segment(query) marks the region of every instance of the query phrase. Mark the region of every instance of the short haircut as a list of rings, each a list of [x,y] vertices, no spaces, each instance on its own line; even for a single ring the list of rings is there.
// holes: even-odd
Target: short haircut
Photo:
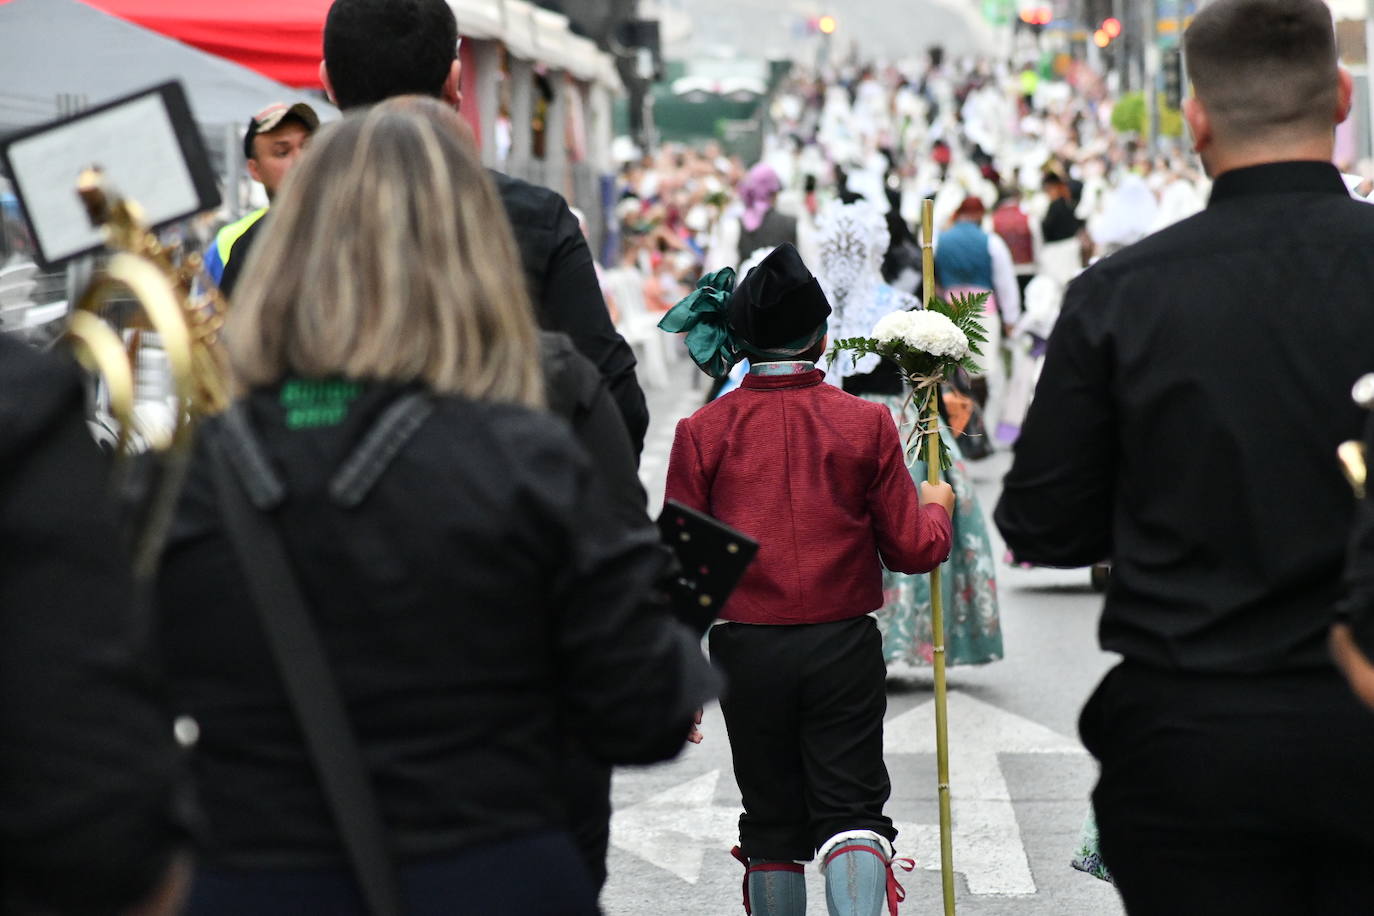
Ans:
[[[344,109],[374,104],[398,95],[440,96],[457,52],[458,31],[455,17],[446,0],[335,0],[327,15],[323,37],[325,61],[337,104]]]
[[[254,246],[226,324],[225,337],[236,389],[241,393],[291,376],[310,379],[335,377],[421,385],[438,394],[538,407],[545,403],[536,323],[525,289],[518,251],[498,194],[469,143],[455,131],[453,110],[435,99],[390,100],[320,129],[309,152],[288,175],[260,242]]]
[[[1337,101],[1338,69],[1334,30],[1330,10],[1322,0],[1219,0],[1201,9],[1184,36],[1185,58],[1190,79],[1221,140],[1262,139],[1277,132],[1330,130]]]

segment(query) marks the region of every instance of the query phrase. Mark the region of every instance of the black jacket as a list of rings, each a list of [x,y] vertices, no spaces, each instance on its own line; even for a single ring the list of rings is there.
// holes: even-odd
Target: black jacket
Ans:
[[[601,373],[628,431],[637,464],[649,422],[647,406],[635,374],[636,361],[632,351],[612,323],[595,274],[592,256],[577,222],[563,198],[551,190],[492,171],[490,173],[512,225],[532,303],[542,328],[565,333]],[[233,245],[219,288],[230,297],[256,236],[269,217],[265,216],[252,225]]]
[[[567,422],[574,436],[590,458],[593,466],[602,474],[609,506],[616,515],[630,524],[647,524],[647,496],[638,475],[636,455],[605,380],[565,334],[543,331],[540,335],[542,367],[545,375],[545,392],[549,411]]]
[[[21,912],[116,912],[150,894],[182,837],[171,812],[176,756],[169,719],[147,681],[128,558],[121,545],[106,491],[106,464],[85,428],[83,395],[74,366],[0,335],[0,756],[0,911],[9,912],[18,898]]]
[[[1207,210],[1103,260],[1070,285],[995,518],[1009,546],[1022,561],[1076,567],[1111,557],[1115,565],[1101,624],[1102,647],[1153,666],[1207,672],[1261,672],[1328,667],[1325,636],[1341,593],[1341,570],[1355,504],[1334,457],[1339,442],[1360,436],[1364,418],[1349,396],[1352,383],[1374,365],[1374,207],[1351,199],[1336,169],[1328,164],[1296,161],[1232,171],[1218,177]]]
[[[694,633],[673,622],[652,589],[669,561],[649,524],[630,525],[610,507],[603,481],[558,418],[545,413],[443,397],[355,510],[338,505],[328,492],[334,474],[400,391],[386,386],[366,386],[337,426],[291,429],[277,391],[260,390],[247,402],[252,425],[288,497],[275,516],[351,714],[399,857],[412,860],[563,823],[558,770],[561,733],[570,730],[606,762],[647,762],[670,756],[682,746],[691,712],[715,686]],[[208,829],[205,857],[217,864],[301,866],[339,860],[339,844],[253,614],[241,570],[224,536],[203,456],[194,459],[160,578],[159,632],[178,704],[202,726],[195,765]],[[225,424],[209,421],[197,448],[208,448]]]
[[[554,191],[492,171],[491,175],[513,227],[525,272],[530,296],[542,328],[565,333],[601,373],[624,421],[637,459],[642,450],[649,420],[646,402],[635,375],[636,362],[633,352],[612,324],[596,275],[592,255],[578,224],[564,199]]]
[[[797,244],[797,220],[772,209],[767,212],[757,229],[751,231],[745,227],[741,220],[738,252],[742,263],[750,259],[753,254],[760,249],[771,249],[784,244]]]

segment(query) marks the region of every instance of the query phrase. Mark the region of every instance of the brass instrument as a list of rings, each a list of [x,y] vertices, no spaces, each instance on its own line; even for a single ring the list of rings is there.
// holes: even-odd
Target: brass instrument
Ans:
[[[1366,462],[1365,447],[1362,442],[1352,440],[1342,443],[1337,450],[1337,455],[1343,471],[1354,492],[1357,499],[1364,499],[1366,491]]]
[[[190,456],[197,420],[224,410],[230,401],[227,366],[218,338],[226,308],[212,282],[203,284],[204,293],[195,291],[202,272],[201,256],[166,246],[144,226],[139,205],[114,195],[105,185],[99,169],[87,169],[78,179],[78,192],[94,225],[104,227],[107,244],[115,253],[81,296],[72,314],[66,337],[80,362],[102,378],[116,430],[116,483],[127,482],[132,455],[143,445],[158,458],[157,481],[151,488],[146,509],[132,536],[135,575],[148,578],[155,569]],[[165,357],[175,406],[171,430],[160,429],[142,423],[135,408],[140,356],[148,331],[156,334]],[[128,321],[128,342],[105,320],[111,300],[126,291],[139,306]]]

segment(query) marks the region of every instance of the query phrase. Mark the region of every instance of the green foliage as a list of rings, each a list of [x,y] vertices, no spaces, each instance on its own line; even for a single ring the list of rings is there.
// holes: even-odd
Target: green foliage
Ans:
[[[1136,91],[1122,96],[1113,108],[1111,118],[1112,127],[1119,133],[1129,133],[1143,136],[1149,131],[1148,114],[1144,92]],[[1168,106],[1164,94],[1160,93],[1157,98],[1157,102],[1160,115],[1160,135],[1167,137],[1181,137],[1183,133],[1183,121],[1179,111]]]
[[[1147,116],[1143,92],[1132,92],[1124,95],[1118,99],[1112,110],[1111,123],[1113,129],[1120,133],[1144,133],[1148,126],[1146,122]]]
[[[1182,137],[1184,133],[1183,118],[1181,112],[1165,105],[1161,99],[1160,116],[1160,132],[1162,136],[1176,138]]]
[[[990,297],[989,293],[954,295],[947,301],[933,296],[927,303],[927,309],[946,315],[968,338],[970,346],[970,355],[957,363],[963,368],[976,374],[978,367],[973,355],[983,356],[982,346],[988,342],[983,323],[983,316]]]

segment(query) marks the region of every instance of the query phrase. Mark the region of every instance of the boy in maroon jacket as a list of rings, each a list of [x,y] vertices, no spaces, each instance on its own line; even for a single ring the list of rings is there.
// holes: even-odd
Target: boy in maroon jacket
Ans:
[[[878,916],[885,900],[896,832],[883,810],[891,788],[883,758],[886,671],[873,612],[882,606],[882,567],[906,573],[928,572],[950,553],[953,492],[947,484],[923,485],[920,499],[905,464],[897,430],[888,409],[824,384],[815,363],[824,350],[830,305],[793,247],[784,244],[763,261],[727,299],[722,291],[700,290],[670,313],[663,326],[686,330],[693,359],[709,374],[723,373],[746,355],[752,366],[741,387],[679,423],[670,461],[665,496],[717,518],[760,542],[759,553],[709,635],[711,656],[729,678],[722,704],[744,807],[737,855],[747,862],[745,908],[757,916],[802,916],[806,907],[802,864],[820,853],[831,914]]]

